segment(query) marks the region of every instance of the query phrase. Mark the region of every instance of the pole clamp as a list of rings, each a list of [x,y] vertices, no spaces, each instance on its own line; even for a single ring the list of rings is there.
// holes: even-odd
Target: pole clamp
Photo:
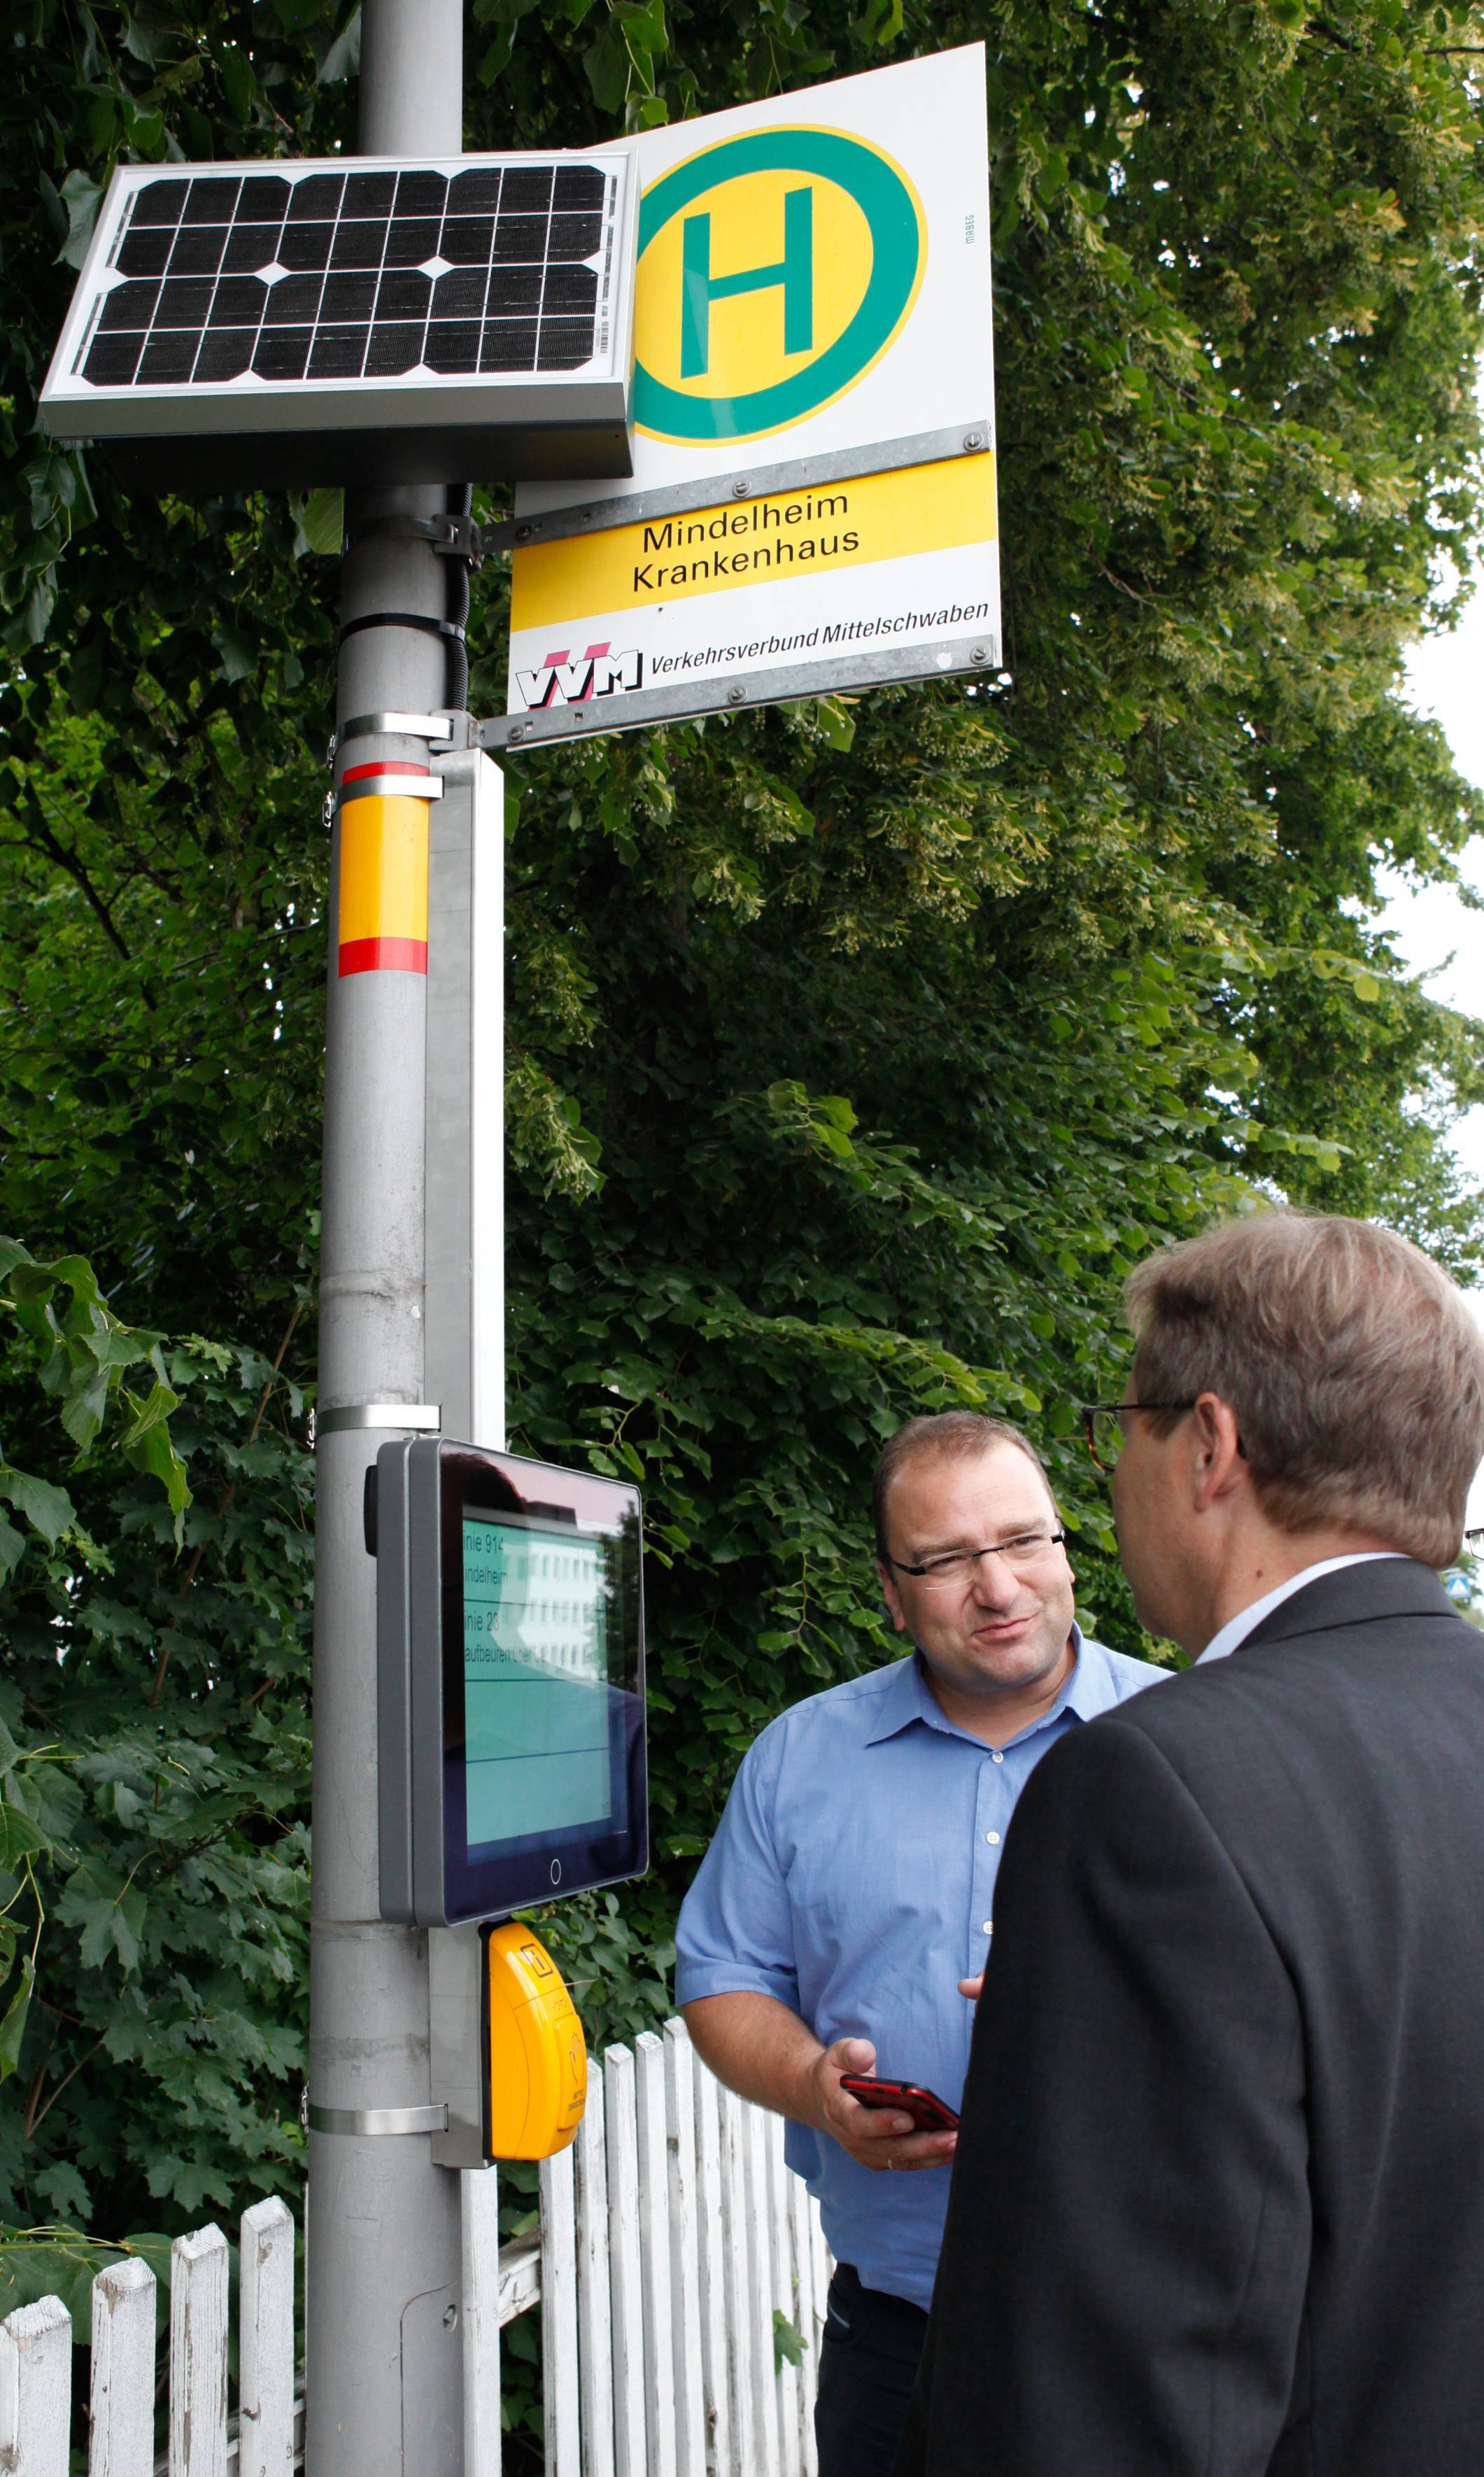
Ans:
[[[342,1404],[315,1413],[314,1441],[327,1435],[349,1431],[369,1431],[437,1433],[441,1427],[441,1406],[387,1403]]]
[[[440,2133],[448,2129],[448,2104],[361,2110],[325,2107],[310,2101],[306,2089],[301,2098],[300,2117],[303,2130],[323,2134],[362,2137],[384,2137]]]
[[[401,513],[366,517],[350,530],[347,538],[352,545],[372,538],[427,541],[438,554],[464,559],[471,568],[478,569],[494,544],[490,537],[493,530],[477,525],[470,517],[454,514],[419,517]]]
[[[449,620],[420,613],[402,612],[383,612],[365,614],[344,623],[339,633],[337,643],[340,648],[352,637],[369,630],[394,628],[433,635],[446,641],[465,642],[465,626]]]

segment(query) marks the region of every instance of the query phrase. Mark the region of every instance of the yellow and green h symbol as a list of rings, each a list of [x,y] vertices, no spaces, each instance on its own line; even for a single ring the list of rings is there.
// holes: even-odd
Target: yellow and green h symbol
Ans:
[[[813,344],[814,286],[813,188],[803,188],[786,192],[784,204],[784,254],[781,262],[719,276],[711,274],[711,216],[706,213],[686,216],[683,225],[681,377],[703,377],[709,370],[710,307],[714,301],[780,287],[784,294],[784,351],[789,354],[810,351]]]

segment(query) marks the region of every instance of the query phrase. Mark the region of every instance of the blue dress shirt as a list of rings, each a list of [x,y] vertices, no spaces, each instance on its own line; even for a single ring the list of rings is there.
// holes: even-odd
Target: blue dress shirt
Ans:
[[[1033,1767],[1057,1739],[1168,1673],[1086,1639],[1073,1627],[1074,1665],[1051,1708],[1001,1749],[993,1749],[945,1718],[915,1656],[809,1698],[769,1724],[744,1757],[712,1844],[684,1902],[677,1930],[676,2003],[732,1991],[765,1992],[795,2010],[825,2045],[849,2035],[872,2040],[880,2075],[925,2085],[957,2110],[968,2065],[972,2015],[956,1981],[984,1967],[1002,1842],[1016,1801]],[[929,2307],[950,2181],[944,2168],[886,2176],[860,2166],[830,2138],[790,2123],[785,2156],[820,2201],[825,2235],[836,2259],[853,2264],[865,2285]]]

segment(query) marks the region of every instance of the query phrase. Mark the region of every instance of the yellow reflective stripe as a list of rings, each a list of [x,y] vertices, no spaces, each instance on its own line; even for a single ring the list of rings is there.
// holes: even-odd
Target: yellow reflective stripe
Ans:
[[[410,797],[376,795],[345,801],[340,813],[339,939],[341,944],[392,938],[426,943],[428,916],[429,802]]]

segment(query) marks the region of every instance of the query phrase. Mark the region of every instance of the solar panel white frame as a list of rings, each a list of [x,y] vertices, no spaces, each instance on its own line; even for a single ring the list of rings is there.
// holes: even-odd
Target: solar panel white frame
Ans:
[[[120,166],[113,178],[42,391],[41,427],[63,439],[238,438],[246,445],[253,434],[446,431],[509,426],[627,423],[632,357],[637,185],[631,154],[608,153],[393,158],[264,159],[257,162]],[[588,261],[598,276],[594,326],[598,348],[581,367],[441,371],[425,366],[388,375],[265,377],[250,368],[229,378],[93,384],[83,373],[112,294],[132,280],[117,263],[131,229],[139,193],[163,182],[281,179],[294,188],[322,176],[437,174],[447,182],[488,169],[527,172],[549,167],[555,172],[590,167],[608,183],[599,248]],[[246,278],[270,287],[292,280],[295,270],[275,263]],[[200,278],[217,292],[232,271],[220,265]],[[434,254],[440,274],[461,269]],[[210,310],[191,332],[207,334]],[[168,227],[180,238],[185,218]]]

